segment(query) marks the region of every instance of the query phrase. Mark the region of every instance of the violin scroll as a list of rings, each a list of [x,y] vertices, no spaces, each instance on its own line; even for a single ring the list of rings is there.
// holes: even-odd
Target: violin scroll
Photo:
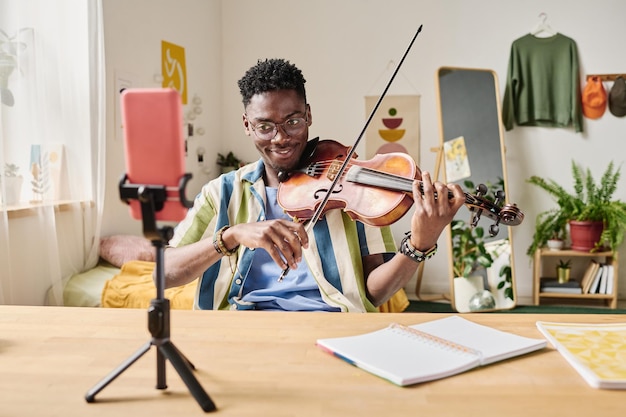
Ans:
[[[525,215],[517,208],[516,204],[506,204],[501,207],[505,197],[504,192],[500,190],[495,193],[495,200],[491,201],[484,196],[487,194],[487,187],[483,184],[479,184],[476,188],[476,194],[472,195],[466,194],[466,204],[472,214],[470,221],[471,226],[476,227],[483,213],[496,222],[489,227],[489,233],[492,237],[498,234],[499,230],[499,225],[503,224],[507,226],[516,226],[522,223]]]

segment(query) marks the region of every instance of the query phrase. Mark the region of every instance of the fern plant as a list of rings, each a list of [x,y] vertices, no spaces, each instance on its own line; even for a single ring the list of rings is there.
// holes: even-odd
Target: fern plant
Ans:
[[[574,185],[574,192],[570,192],[552,179],[546,179],[536,176],[532,176],[526,181],[539,187],[548,193],[555,199],[557,206],[541,213],[537,216],[533,240],[527,251],[527,255],[532,256],[538,248],[543,247],[553,236],[563,234],[570,220],[579,221],[603,221],[604,227],[598,246],[606,245],[611,251],[615,251],[622,242],[626,231],[626,203],[613,199],[620,176],[620,170],[611,160],[597,185],[589,168],[585,169],[572,160],[571,168]]]

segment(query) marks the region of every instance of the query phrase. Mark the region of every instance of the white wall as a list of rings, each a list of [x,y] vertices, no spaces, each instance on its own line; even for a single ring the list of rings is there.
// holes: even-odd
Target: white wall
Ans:
[[[125,169],[122,138],[119,133],[116,109],[119,99],[117,87],[121,85],[116,79],[123,79],[126,87],[131,80],[133,87],[160,87],[160,81],[157,77],[161,74],[161,41],[167,41],[185,48],[188,85],[188,105],[184,106],[185,114],[192,109],[191,101],[196,94],[202,101],[202,112],[193,122],[196,128],[203,127],[206,133],[188,138],[187,166],[194,179],[189,183],[187,197],[192,199],[214,172],[214,155],[226,145],[221,143],[220,130],[221,123],[220,94],[221,66],[221,2],[217,0],[185,0],[181,1],[161,0],[104,0],[103,5],[105,36],[105,50],[107,90],[107,140],[106,175],[107,179],[102,234],[106,235],[119,233],[142,234],[142,223],[129,217],[127,206],[120,201],[117,185]],[[198,167],[196,151],[199,146],[205,148],[212,172],[208,174]]]
[[[562,0],[491,1],[485,0],[444,0],[436,2],[423,0],[265,0],[235,0],[219,1],[184,0],[172,2],[186,9],[174,12],[167,8],[168,0],[105,0],[105,21],[108,82],[112,81],[112,70],[121,69],[141,73],[148,80],[158,68],[158,42],[163,39],[186,46],[190,81],[217,96],[204,108],[222,130],[218,138],[207,139],[207,153],[234,149],[248,161],[258,156],[241,126],[242,109],[236,82],[256,60],[268,57],[285,57],[304,71],[314,118],[311,135],[335,139],[348,144],[355,140],[365,121],[364,96],[380,94],[391,73],[389,62],[398,61],[419,25],[424,26],[389,94],[421,94],[421,169],[434,170],[435,158],[430,149],[440,144],[434,80],[438,66],[453,66],[494,69],[498,75],[503,94],[510,46],[513,40],[525,34],[537,23],[539,13],[546,12],[551,27],[575,40],[578,44],[582,73],[626,73],[626,65],[619,40],[626,36],[623,17],[626,13],[626,4],[618,0],[598,0],[592,4]],[[549,197],[524,182],[531,175],[545,176],[570,185],[570,164],[572,159],[582,163],[599,176],[611,159],[621,164],[626,118],[617,119],[608,112],[599,120],[585,120],[585,133],[577,134],[571,129],[517,128],[505,133],[510,201],[516,202],[526,216],[524,223],[513,230],[518,294],[527,300],[531,293],[531,261],[525,254],[533,233],[535,215],[553,205]],[[119,205],[114,183],[123,169],[120,143],[110,138],[107,167],[109,180],[103,233],[139,230]],[[447,292],[447,246],[441,242],[441,253],[429,261],[425,269],[424,288],[426,292]],[[620,272],[620,294],[626,294],[626,267]],[[398,235],[409,227],[405,218],[393,226]],[[626,186],[623,181],[615,196],[626,201]],[[178,23],[172,27],[164,23],[169,18]]]

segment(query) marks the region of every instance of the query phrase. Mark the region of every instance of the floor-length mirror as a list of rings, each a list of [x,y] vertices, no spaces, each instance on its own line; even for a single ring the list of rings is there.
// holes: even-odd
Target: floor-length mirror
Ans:
[[[457,214],[447,232],[449,247],[450,288],[452,305],[459,312],[490,311],[514,308],[516,301],[516,295],[511,232],[510,227],[502,223],[496,226],[497,221],[485,215],[484,210],[478,222],[471,226],[478,210],[471,204],[474,196],[479,196],[481,201],[493,202],[493,207],[499,207],[500,201],[509,202],[506,194],[507,182],[504,144],[500,112],[500,101],[497,75],[491,70],[445,67],[441,67],[436,75],[440,121],[440,153],[443,164],[443,180],[460,184],[468,196],[467,203]],[[476,190],[480,184],[486,185],[487,189]]]

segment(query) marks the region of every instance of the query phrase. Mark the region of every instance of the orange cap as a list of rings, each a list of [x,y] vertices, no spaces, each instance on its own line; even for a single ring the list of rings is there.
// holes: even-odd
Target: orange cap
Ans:
[[[591,119],[598,119],[605,113],[607,102],[607,94],[600,78],[598,77],[590,77],[582,93],[582,107],[584,116]]]

